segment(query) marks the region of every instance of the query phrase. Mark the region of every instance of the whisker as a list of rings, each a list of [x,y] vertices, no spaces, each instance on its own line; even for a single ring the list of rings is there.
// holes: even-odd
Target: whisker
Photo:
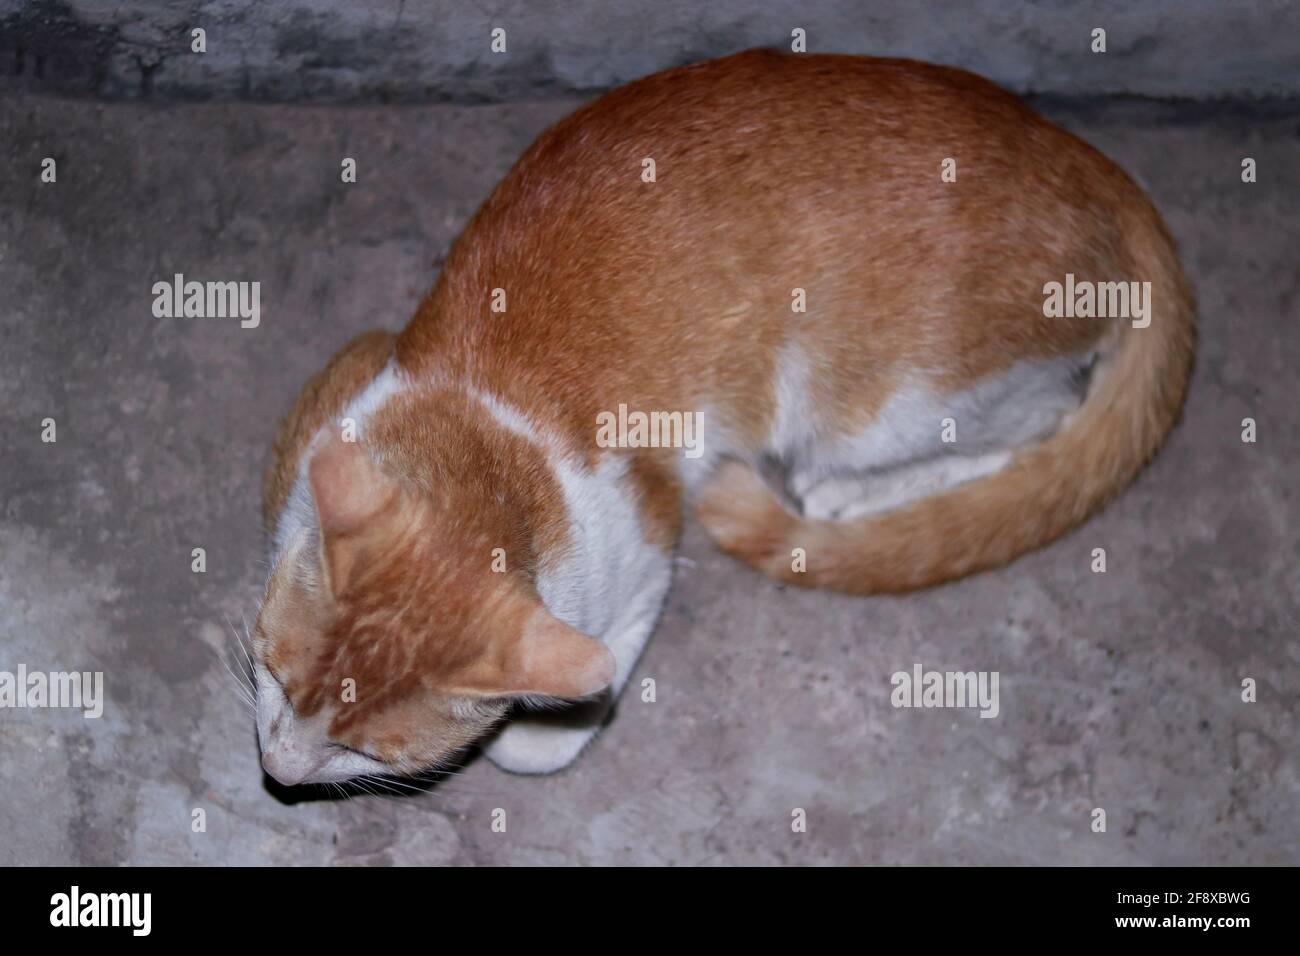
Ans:
[[[230,666],[226,659],[224,654],[214,651],[214,652],[228,673],[235,681],[237,691],[242,701],[252,709],[255,714],[256,710],[255,702]]]
[[[240,641],[240,646],[249,667],[250,678],[256,674],[256,668],[250,650],[252,640],[245,614],[240,613],[243,620],[245,637],[247,638],[247,647],[243,641]],[[239,634],[236,634],[237,639]]]
[[[372,778],[367,781],[373,786],[377,788],[377,795],[387,799],[391,799],[405,796],[402,792],[392,788],[389,782],[379,778]]]
[[[426,788],[417,786],[411,783],[393,778],[368,775],[366,779],[376,785],[388,788],[400,788],[400,790],[392,790],[389,792],[398,793],[404,791],[424,794],[431,792]]]
[[[254,685],[250,674],[245,674],[242,680],[238,677],[236,678],[245,689],[256,699],[256,689]],[[238,633],[233,624],[227,615],[226,620],[236,641],[240,646],[242,651],[242,644],[238,636]],[[241,662],[238,667],[242,673],[243,666]],[[231,675],[234,676],[233,670]],[[238,657],[236,661],[238,664]]]

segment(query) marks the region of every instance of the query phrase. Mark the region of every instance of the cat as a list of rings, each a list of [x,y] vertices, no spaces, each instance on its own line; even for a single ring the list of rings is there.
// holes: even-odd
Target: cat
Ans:
[[[1114,163],[987,81],[959,70],[900,60],[753,51],[656,74],[602,96],[540,135],[457,238],[436,284],[401,334],[373,331],[351,341],[304,390],[276,436],[264,500],[274,567],[254,629],[258,722],[264,769],[285,785],[422,772],[480,740],[489,759],[509,771],[544,774],[568,765],[597,732],[656,624],[672,575],[674,549],[688,502],[720,548],[784,583],[866,594],[917,589],[1005,563],[1071,529],[1133,480],[1179,415],[1193,353],[1193,304],[1169,235],[1145,195]],[[1142,322],[1086,308],[1049,316],[1047,288],[1149,282]],[[671,446],[684,415],[696,427],[694,452]]]

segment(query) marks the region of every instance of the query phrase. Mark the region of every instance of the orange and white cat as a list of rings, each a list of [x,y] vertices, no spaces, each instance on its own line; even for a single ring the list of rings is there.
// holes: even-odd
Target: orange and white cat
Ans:
[[[255,630],[259,732],[265,769],[285,784],[421,771],[485,736],[487,756],[509,771],[549,772],[567,765],[593,736],[655,626],[671,577],[673,552],[687,501],[723,549],[788,583],[866,593],[915,589],[1003,563],[1058,536],[1102,505],[1136,475],[1178,415],[1193,352],[1192,303],[1169,236],[1143,193],[1108,159],[989,83],[961,71],[906,61],[754,51],[654,75],[605,95],[545,132],[517,163],[456,241],[436,285],[402,333],[369,332],[351,343],[307,386],[278,434],[265,494],[274,565]],[[694,424],[693,447],[654,447],[636,417]],[[581,699],[586,706],[559,714],[527,706]],[[1069,287],[1067,309],[1050,308],[1048,290]]]

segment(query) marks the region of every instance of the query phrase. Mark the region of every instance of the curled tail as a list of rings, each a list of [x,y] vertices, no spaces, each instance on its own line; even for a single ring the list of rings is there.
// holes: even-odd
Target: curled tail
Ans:
[[[699,516],[720,547],[773,577],[794,584],[859,593],[898,592],[929,586],[1002,564],[1047,543],[1083,521],[1132,481],[1159,446],[1180,411],[1194,348],[1193,303],[1171,242],[1155,211],[1144,203],[1130,212],[1129,248],[1136,279],[1152,281],[1148,327],[1134,328],[1125,321],[1112,352],[1098,367],[1086,400],[1059,432],[1041,443],[1024,448],[1001,471],[888,512],[844,522],[806,520],[788,511],[755,473],[737,462],[724,465],[697,505]],[[795,549],[802,549],[806,568],[796,571]]]

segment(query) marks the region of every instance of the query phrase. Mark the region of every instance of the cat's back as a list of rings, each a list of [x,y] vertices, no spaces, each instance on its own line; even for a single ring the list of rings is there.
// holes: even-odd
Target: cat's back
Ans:
[[[1078,139],[1040,117],[1008,92],[966,71],[907,60],[753,50],[649,76],[608,93],[552,126],[525,152],[467,228],[449,263],[449,271],[470,273],[456,255],[489,266],[504,253],[530,282],[555,267],[554,251],[564,249],[585,268],[618,278],[653,266],[668,275],[693,261],[718,273],[802,266],[802,254],[852,235],[861,246],[968,233],[1028,246],[1065,227],[1077,234],[1106,228],[1104,214],[1079,221],[1079,210],[1145,203],[1141,193],[1113,163]],[[841,266],[835,257],[819,257],[823,266]]]
[[[771,371],[776,351],[790,335],[791,289],[809,290],[805,345],[835,366],[880,370],[939,340],[956,352],[971,352],[970,367],[992,368],[1004,352],[988,322],[1000,322],[1013,336],[1041,305],[1042,282],[1059,275],[1126,271],[1122,224],[1147,201],[1118,166],[990,82],[960,70],[905,60],[752,51],[650,75],[598,98],[544,132],[508,173],[453,246],[438,286],[398,342],[399,359],[411,368],[438,361],[511,371],[494,375],[511,391],[527,387],[569,404],[637,391],[655,401],[673,395],[680,379],[705,380],[725,374],[731,391],[753,394]],[[589,378],[535,367],[540,353],[573,368],[613,368],[603,389]],[[1043,352],[1070,345],[1078,330],[1060,326],[1042,328]],[[509,322],[487,308],[494,288],[509,293]]]
[[[527,201],[531,189],[553,209],[563,199],[583,200],[583,206],[646,204],[634,184],[657,185],[659,198],[682,197],[708,205],[734,195],[751,199],[757,191],[798,199],[805,190],[824,196],[827,185],[897,192],[911,183],[926,187],[940,183],[940,161],[958,159],[968,177],[1008,183],[1005,174],[1043,164],[1067,166],[1072,174],[1114,169],[1103,156],[1036,114],[1013,95],[971,72],[916,61],[844,55],[803,55],[753,49],[733,56],[665,71],[618,88],[566,117],[538,138],[503,184],[504,200]]]

